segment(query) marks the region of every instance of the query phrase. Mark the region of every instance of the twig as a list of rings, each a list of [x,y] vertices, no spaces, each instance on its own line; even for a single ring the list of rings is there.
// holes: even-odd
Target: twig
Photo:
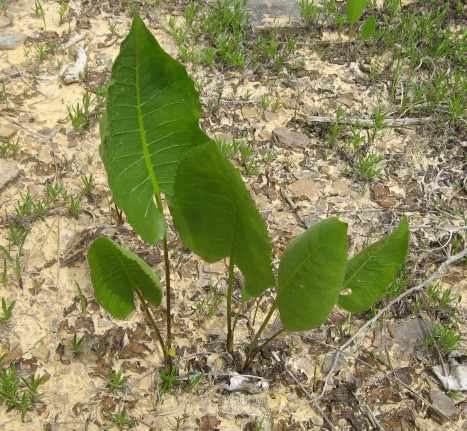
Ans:
[[[61,45],[61,49],[63,49],[64,50],[69,48],[75,44],[85,39],[86,35],[84,34],[78,34],[70,39],[65,43]]]
[[[330,124],[338,122],[345,125],[357,125],[365,128],[369,128],[375,126],[375,119],[370,118],[345,117],[338,120],[334,117],[326,116],[308,116],[306,119],[307,123],[319,123]],[[383,120],[382,125],[385,127],[408,127],[430,123],[433,121],[432,117],[424,117],[422,118],[387,118]]]
[[[430,285],[435,279],[439,278],[440,274],[444,271],[446,267],[467,256],[467,247],[464,250],[455,255],[450,257],[444,262],[439,267],[435,272],[423,282],[416,286],[405,291],[380,310],[378,312],[373,318],[368,321],[357,330],[354,335],[349,338],[337,351],[332,365],[325,380],[321,393],[313,399],[313,403],[323,398],[327,390],[330,378],[334,372],[339,358],[343,351],[351,345],[361,333],[368,329],[387,311],[394,305],[406,297]]]
[[[290,370],[285,370],[288,374],[294,381],[299,387],[309,400],[314,400],[312,396],[301,383]],[[337,430],[334,426],[330,419],[326,416],[322,410],[318,405],[314,405],[313,408],[316,409],[333,431],[334,430],[338,431]]]

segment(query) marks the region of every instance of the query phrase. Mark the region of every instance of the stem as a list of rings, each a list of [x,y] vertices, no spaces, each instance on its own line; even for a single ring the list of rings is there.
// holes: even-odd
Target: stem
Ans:
[[[228,281],[227,304],[227,350],[229,353],[233,353],[234,335],[234,328],[232,325],[232,304],[233,288],[234,278],[233,276],[235,263],[232,255],[229,261],[229,277]]]
[[[157,338],[162,349],[165,361],[167,362],[167,352],[166,347],[159,331],[156,324],[144,299],[141,292],[137,286],[132,286],[141,302],[142,306],[151,326],[155,332]]]
[[[286,330],[284,329],[286,328],[281,328],[281,329],[275,332],[272,336],[267,339],[246,358],[245,364],[243,368],[244,369],[248,368],[255,356],[268,344],[272,341],[279,335]]]
[[[172,368],[172,356],[169,351],[172,347],[172,342],[171,323],[172,319],[171,310],[171,294],[170,271],[170,267],[169,254],[168,247],[167,234],[165,234],[163,239],[164,259],[165,272],[166,290],[166,326],[167,330],[166,341],[166,349],[167,349],[165,358],[166,362],[165,367],[165,372],[169,372]]]
[[[243,368],[244,370],[251,362],[251,361],[255,355],[253,352],[258,341],[261,335],[272,316],[274,312],[277,307],[277,297],[276,299],[273,303],[265,319],[260,327],[257,332],[254,338],[251,342],[249,346],[248,352],[247,352],[245,364]]]
[[[172,345],[172,338],[171,323],[172,319],[171,310],[171,293],[170,270],[170,265],[168,245],[167,234],[165,232],[163,239],[164,265],[165,273],[166,295],[166,327],[167,331],[166,338],[166,345],[164,354],[165,362],[164,370],[166,373],[170,373],[172,366],[172,357],[171,353]],[[155,193],[156,200],[158,211],[159,209],[160,214],[164,215],[163,207],[161,198],[159,193]]]

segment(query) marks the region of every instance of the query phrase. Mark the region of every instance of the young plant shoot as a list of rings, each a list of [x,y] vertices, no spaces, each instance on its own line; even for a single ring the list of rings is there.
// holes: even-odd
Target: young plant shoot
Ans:
[[[98,238],[90,247],[88,257],[96,298],[107,311],[117,318],[124,318],[135,309],[134,298],[136,294],[157,337],[164,355],[166,375],[172,371],[171,304],[169,254],[166,230],[167,224],[162,203],[164,195],[180,240],[209,264],[228,259],[226,332],[228,352],[234,351],[234,331],[236,322],[232,306],[235,267],[241,271],[244,280],[242,299],[243,303],[261,295],[266,289],[275,288],[275,299],[267,315],[250,344],[244,368],[248,367],[262,346],[284,331],[303,331],[315,328],[323,324],[336,304],[350,312],[363,312],[380,298],[404,261],[408,246],[408,224],[405,218],[394,232],[365,248],[351,259],[347,258],[347,225],[334,218],[319,221],[296,238],[286,247],[279,264],[277,281],[272,263],[271,242],[266,225],[238,171],[199,127],[200,105],[195,88],[184,67],[163,51],[139,17],[135,17],[129,34],[122,44],[120,52],[114,64],[107,97],[107,112],[101,122],[102,144],[100,150],[116,205],[124,211],[135,232],[152,245],[161,240],[164,252],[167,323],[165,342],[155,323],[147,303],[158,307],[163,295],[160,280],[138,256],[107,238]],[[283,328],[261,343],[259,339],[275,311],[279,312]]]

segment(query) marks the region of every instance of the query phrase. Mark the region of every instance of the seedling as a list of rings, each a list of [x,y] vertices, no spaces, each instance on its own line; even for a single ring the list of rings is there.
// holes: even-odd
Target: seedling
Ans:
[[[70,206],[68,211],[71,216],[77,219],[82,212],[83,208],[81,205],[82,195],[78,194],[76,197],[70,196]]]
[[[68,9],[68,5],[62,0],[59,12],[60,22],[60,24],[61,26],[64,22],[64,18],[66,13]]]
[[[285,330],[296,332],[313,329],[323,324],[336,304],[348,312],[358,313],[366,310],[383,295],[405,258],[408,247],[408,222],[404,218],[393,232],[363,249],[351,259],[346,258],[347,225],[334,218],[323,220],[305,231],[287,246],[280,261],[277,279],[273,269],[269,234],[265,223],[239,173],[225,157],[218,147],[199,127],[200,105],[193,81],[187,77],[186,69],[165,53],[139,17],[135,17],[129,35],[122,43],[120,54],[114,62],[107,100],[107,112],[101,122],[102,144],[100,150],[116,205],[123,210],[133,228],[145,241],[154,244],[162,239],[164,254],[167,319],[166,340],[162,338],[148,305],[158,306],[162,299],[161,282],[152,270],[135,254],[105,237],[96,239],[89,249],[88,257],[95,294],[102,306],[115,317],[124,318],[135,309],[135,295],[139,301],[162,349],[165,364],[162,376],[166,390],[177,381],[176,368],[171,362],[176,350],[172,346],[171,323],[171,279],[166,231],[167,224],[162,203],[163,192],[181,242],[210,264],[227,258],[227,352],[233,352],[236,319],[232,307],[235,268],[241,271],[244,279],[241,298],[244,303],[275,286],[276,296],[268,313],[249,346],[244,368],[248,368],[261,348]],[[279,312],[283,327],[266,340],[259,341],[275,310]],[[160,71],[155,78],[153,70]]]
[[[81,352],[81,346],[85,339],[85,338],[84,334],[81,338],[78,339],[76,332],[73,336],[72,344],[71,347],[72,351],[75,356],[79,356]]]
[[[104,379],[106,382],[108,386],[111,391],[124,390],[126,386],[125,385],[129,377],[127,376],[122,376],[123,370],[121,367],[117,373],[116,373],[112,370],[109,371],[110,378],[106,378]]]
[[[81,289],[79,284],[75,281],[76,286],[78,290],[79,297],[81,310],[83,317],[86,318],[87,316],[87,301]]]
[[[81,176],[82,184],[81,189],[81,193],[86,196],[90,199],[92,199],[92,192],[94,188],[95,184],[94,183],[94,179],[92,174],[89,175],[91,176]]]
[[[36,15],[42,18],[44,26],[44,31],[47,31],[46,26],[45,13],[43,8],[39,0],[35,0],[35,5],[33,10]]]
[[[12,316],[13,310],[17,300],[13,300],[8,306],[4,298],[2,298],[2,310],[3,314],[0,318],[0,324],[6,324]]]
[[[431,328],[428,332],[425,338],[425,346],[430,348],[435,346],[435,344],[438,346],[440,351],[445,354],[457,349],[461,338],[461,334],[454,330],[437,323],[434,323]]]
[[[119,413],[120,414],[112,415],[112,422],[104,428],[107,429],[105,430],[111,429],[116,426],[117,426],[121,429],[123,429],[123,427],[131,427],[137,425],[137,420],[128,418],[127,413],[125,408],[123,408],[121,412]]]

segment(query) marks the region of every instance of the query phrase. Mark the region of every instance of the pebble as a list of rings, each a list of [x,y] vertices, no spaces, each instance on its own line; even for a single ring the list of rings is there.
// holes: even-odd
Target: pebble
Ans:
[[[460,415],[460,411],[455,407],[451,398],[439,390],[431,390],[430,393],[430,397],[432,401],[433,410],[435,415],[440,416],[440,420],[445,423],[446,417],[453,421],[457,421]]]
[[[346,195],[350,194],[351,190],[346,182],[342,180],[337,180],[332,183],[333,190],[330,191],[331,195],[335,196],[337,195],[341,197],[348,196]]]
[[[311,203],[315,203],[319,198],[319,194],[318,189],[314,181],[306,179],[301,179],[296,181],[288,186],[289,191],[291,192],[293,196],[300,199],[305,198],[311,201]]]
[[[245,107],[241,110],[244,118],[257,118],[259,114],[257,109],[253,107],[254,108],[249,108]]]
[[[16,179],[20,173],[18,166],[13,162],[8,160],[0,159],[0,190]]]
[[[35,349],[32,353],[32,357],[33,357],[39,360],[43,363],[47,363],[49,359],[50,355],[50,353],[49,349],[45,346],[43,342],[41,342],[43,341],[39,342]]]
[[[281,147],[302,148],[306,148],[310,142],[309,138],[305,135],[301,133],[292,131],[286,128],[277,128],[273,130],[273,135],[276,140],[278,146]]]
[[[26,35],[21,34],[9,33],[3,33],[1,34],[0,35],[0,49],[6,50],[7,49],[14,49],[20,45],[26,39]]]
[[[13,128],[6,126],[1,126],[0,129],[0,139],[3,140],[10,140],[14,137],[17,132],[17,130]]]

